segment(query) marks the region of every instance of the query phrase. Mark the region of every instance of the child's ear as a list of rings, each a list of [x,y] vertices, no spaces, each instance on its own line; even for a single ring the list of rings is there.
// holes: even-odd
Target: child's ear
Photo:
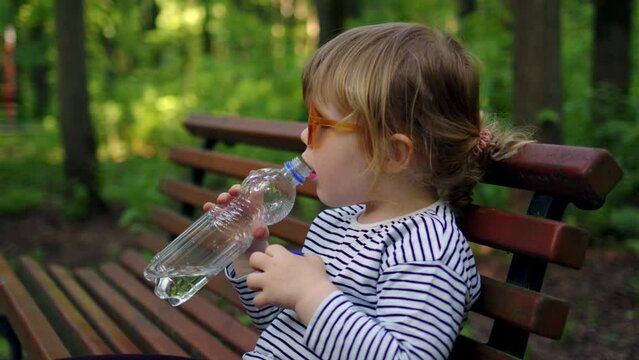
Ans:
[[[408,168],[410,164],[414,149],[412,140],[405,135],[397,133],[391,136],[390,143],[390,151],[388,155],[386,164],[384,166],[384,170],[389,173],[398,173]]]

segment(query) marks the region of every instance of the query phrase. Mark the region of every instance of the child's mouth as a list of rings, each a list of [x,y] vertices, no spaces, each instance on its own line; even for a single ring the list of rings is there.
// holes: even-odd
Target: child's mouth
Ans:
[[[308,177],[307,176],[307,180],[312,181],[316,179],[317,175],[315,171],[316,170],[312,170]]]

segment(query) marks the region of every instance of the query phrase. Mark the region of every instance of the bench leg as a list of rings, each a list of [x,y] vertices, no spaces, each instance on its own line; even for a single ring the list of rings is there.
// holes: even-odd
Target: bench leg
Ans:
[[[17,360],[22,360],[22,350],[21,345],[6,316],[0,314],[0,335],[6,338],[9,344],[10,350],[10,359]]]

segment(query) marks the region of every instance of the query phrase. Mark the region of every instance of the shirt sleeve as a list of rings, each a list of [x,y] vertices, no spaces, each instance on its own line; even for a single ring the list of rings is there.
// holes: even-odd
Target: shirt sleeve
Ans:
[[[347,295],[340,291],[333,292],[318,307],[307,329],[304,340],[307,346],[319,357],[323,359],[346,358],[351,359],[447,359],[465,316],[465,301],[467,286],[456,273],[441,262],[434,262],[406,263],[388,268],[381,274],[378,286],[378,302],[373,314],[367,313],[355,304]]]
[[[283,309],[275,306],[268,306],[260,308],[257,308],[254,303],[254,298],[260,293],[258,291],[250,289],[247,284],[246,276],[237,277],[232,264],[225,269],[225,275],[235,289],[247,313],[256,327],[261,331],[265,330]]]

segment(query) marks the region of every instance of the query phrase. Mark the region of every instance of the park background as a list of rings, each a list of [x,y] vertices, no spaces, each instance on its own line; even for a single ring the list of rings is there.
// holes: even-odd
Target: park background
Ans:
[[[546,358],[546,351],[555,351],[553,358],[630,359],[639,349],[639,153],[635,150],[639,144],[639,38],[637,30],[639,11],[632,0],[524,0],[188,0],[92,1],[0,0],[0,29],[4,30],[0,119],[0,251],[9,256],[25,253],[39,260],[56,261],[74,266],[91,264],[116,255],[138,233],[151,227],[149,209],[167,201],[156,189],[161,176],[185,177],[186,172],[165,160],[171,143],[198,143],[182,128],[182,120],[194,113],[305,121],[306,113],[301,94],[300,73],[306,59],[322,43],[342,30],[360,25],[392,21],[413,21],[438,27],[460,39],[479,60],[483,111],[502,122],[536,127],[539,141],[609,149],[626,173],[601,210],[589,213],[570,208],[566,219],[593,234],[585,268],[578,272],[551,267],[545,286],[549,292],[571,300],[573,306],[563,338],[559,342],[531,341],[530,358]],[[479,187],[476,201],[503,208],[514,199],[490,186]],[[257,148],[238,146],[223,149],[278,163],[285,157]],[[498,255],[478,254],[496,267],[504,267]],[[302,216],[310,219],[317,208],[302,209]]]

